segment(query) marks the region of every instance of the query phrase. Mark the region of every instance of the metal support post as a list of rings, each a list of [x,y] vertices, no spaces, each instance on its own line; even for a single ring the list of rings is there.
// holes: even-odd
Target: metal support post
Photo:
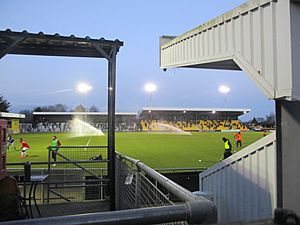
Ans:
[[[141,187],[140,174],[141,171],[140,168],[136,167],[135,178],[136,178],[135,181],[135,208],[139,208],[139,204],[140,194],[141,193],[140,190]]]
[[[51,158],[51,148],[49,147],[47,148],[48,152],[48,174],[50,178],[51,170],[51,164],[50,166]],[[49,204],[50,200],[50,185],[48,182],[47,187],[47,204]]]
[[[109,184],[110,207],[111,211],[115,210],[116,206],[115,187],[115,102],[116,74],[116,62],[117,46],[115,45],[112,50],[111,56],[111,60],[109,60],[108,67],[108,154],[109,164],[108,168],[109,178],[110,179]]]
[[[121,167],[119,159],[117,157],[115,164],[115,200],[116,204],[115,206],[115,210],[119,210],[120,208],[120,182],[119,178],[121,173],[120,172],[121,170],[120,165]]]
[[[292,101],[276,100],[276,123],[277,159],[277,208],[285,208],[293,210],[296,214],[300,214],[300,181],[297,177],[297,172],[300,171],[300,156],[299,145],[300,123],[300,101]]]

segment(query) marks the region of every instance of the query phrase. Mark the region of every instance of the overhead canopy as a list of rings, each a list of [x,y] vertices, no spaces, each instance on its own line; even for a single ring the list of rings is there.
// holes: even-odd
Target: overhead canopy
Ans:
[[[195,115],[209,115],[213,114],[220,115],[226,115],[235,116],[237,117],[247,113],[251,111],[249,108],[176,108],[150,107],[147,107],[143,108],[139,115],[142,116],[149,115],[149,112],[156,114],[165,114],[180,115],[184,114]]]
[[[33,115],[43,116],[52,116],[50,115],[58,116],[62,115],[63,116],[70,115],[74,116],[81,115],[96,116],[100,116],[104,115],[107,116],[108,114],[108,112],[33,112]],[[135,112],[116,112],[115,115],[122,116],[137,116],[137,113]]]
[[[108,62],[108,85],[107,89],[108,93],[108,152],[108,157],[110,161],[108,170],[110,181],[109,185],[110,199],[110,209],[115,211],[115,133],[115,99],[116,77],[116,56],[119,49],[124,43],[118,40],[112,41],[106,40],[103,38],[99,39],[92,39],[88,37],[82,38],[76,37],[72,35],[68,37],[57,34],[51,35],[46,35],[41,32],[37,34],[26,32],[28,31],[18,32],[14,32],[9,29],[5,31],[0,31],[0,59],[7,54],[36,55],[47,56],[59,56],[82,57],[105,58]]]
[[[217,111],[224,112],[233,112],[246,113],[250,112],[250,109],[248,108],[185,108],[181,108],[159,107],[146,107],[142,108],[142,111],[147,111],[151,110],[152,111],[171,112],[209,112],[214,111],[219,112]]]
[[[7,54],[37,55],[52,56],[61,56],[84,57],[104,58],[108,58],[111,54],[112,48],[114,45],[118,49],[123,46],[123,42],[116,40],[105,40],[104,38],[96,39],[92,39],[88,36],[84,38],[76,37],[72,35],[68,37],[57,34],[51,35],[40,32],[36,34],[25,31],[21,32],[16,32],[8,29],[4,31],[0,31],[0,59]]]

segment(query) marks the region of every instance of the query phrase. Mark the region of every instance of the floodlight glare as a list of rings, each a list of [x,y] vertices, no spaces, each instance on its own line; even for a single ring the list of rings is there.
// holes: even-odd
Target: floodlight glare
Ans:
[[[79,85],[78,83],[77,90],[82,93],[86,93],[92,89],[92,87],[87,84],[83,83],[80,83]]]
[[[228,93],[230,90],[230,88],[226,86],[222,85],[219,87],[219,92],[227,94],[225,93]]]
[[[87,97],[87,92],[91,90],[92,88],[91,86],[85,83],[79,83],[77,87],[77,89],[79,92],[84,94],[85,96],[85,100]],[[86,118],[87,107],[84,108],[85,114],[84,114],[85,116],[85,122],[87,121]]]
[[[219,88],[219,92],[223,93],[225,98],[224,99],[225,103],[225,107],[227,107],[227,103],[226,98],[227,94],[230,90],[230,88],[224,85],[221,85]]]
[[[146,92],[151,92],[149,93],[154,92],[157,90],[157,86],[156,85],[152,83],[149,83],[145,85],[144,88]]]

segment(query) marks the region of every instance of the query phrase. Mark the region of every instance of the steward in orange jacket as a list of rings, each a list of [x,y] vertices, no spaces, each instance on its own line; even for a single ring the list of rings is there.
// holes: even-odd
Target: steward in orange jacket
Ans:
[[[236,147],[242,147],[242,135],[239,131],[238,133],[234,135],[234,138],[236,142]]]

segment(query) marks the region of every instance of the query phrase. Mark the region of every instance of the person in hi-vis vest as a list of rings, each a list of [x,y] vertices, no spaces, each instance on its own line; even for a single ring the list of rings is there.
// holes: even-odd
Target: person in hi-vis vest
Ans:
[[[232,155],[231,151],[232,147],[231,143],[228,138],[223,137],[222,139],[224,143],[224,147],[225,151],[223,155],[224,156],[223,159],[225,159]]]

